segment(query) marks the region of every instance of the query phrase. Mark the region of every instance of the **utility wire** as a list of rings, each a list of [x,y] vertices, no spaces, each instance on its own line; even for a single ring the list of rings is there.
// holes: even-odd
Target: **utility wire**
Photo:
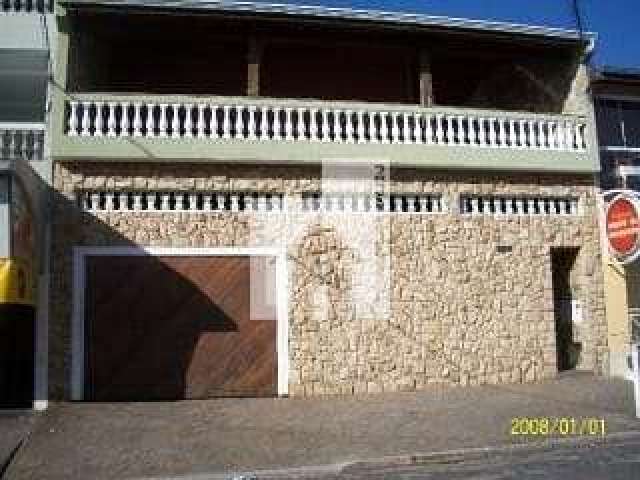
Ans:
[[[573,12],[575,18],[577,30],[578,30],[580,38],[584,38],[584,33],[582,16],[580,6],[579,0],[572,0]]]
[[[588,41],[585,36],[583,16],[581,6],[580,0],[571,0],[572,10],[575,22],[576,28],[578,32],[579,38],[584,42]],[[585,59],[588,66],[592,66],[592,55],[589,51]]]

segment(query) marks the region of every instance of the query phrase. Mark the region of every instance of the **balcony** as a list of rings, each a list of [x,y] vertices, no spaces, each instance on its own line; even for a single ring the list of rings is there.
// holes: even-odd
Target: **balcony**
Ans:
[[[590,172],[598,169],[592,145],[591,121],[583,113],[574,85],[576,77],[576,43],[534,42],[527,38],[509,39],[491,35],[473,37],[474,49],[468,50],[469,38],[439,30],[400,31],[379,25],[362,28],[331,22],[282,21],[270,17],[198,14],[164,15],[155,10],[77,9],[67,11],[69,30],[59,34],[67,47],[55,77],[61,88],[53,92],[52,155],[60,161],[112,161],[223,162],[319,164],[324,161],[387,161],[395,165],[437,168]]]
[[[67,159],[173,160],[198,161],[320,162],[325,159],[386,159],[399,165],[451,168],[541,169],[591,171],[594,167],[588,156],[587,120],[577,115],[544,114],[367,103],[266,99],[253,99],[246,97],[196,97],[144,95],[77,94],[66,101],[63,126],[55,156]]]
[[[45,125],[38,123],[33,124],[29,123],[0,123],[0,160],[13,160],[36,161],[43,160],[44,156]]]

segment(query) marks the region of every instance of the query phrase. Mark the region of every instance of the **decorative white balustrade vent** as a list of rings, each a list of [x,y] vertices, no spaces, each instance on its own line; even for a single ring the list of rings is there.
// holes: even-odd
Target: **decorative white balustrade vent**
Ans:
[[[460,200],[461,202],[461,213],[465,214],[486,215],[543,215],[547,216],[564,215],[577,215],[579,203],[578,199],[574,197],[549,197],[493,196],[483,196],[463,195]]]
[[[337,193],[316,193],[303,193],[302,198],[302,210],[310,212],[382,212],[405,213],[420,213],[427,214],[444,212],[444,206],[441,196],[436,194],[394,194],[381,196]]]
[[[585,131],[586,123],[582,120],[565,117],[540,117],[524,118],[520,116],[481,116],[473,113],[453,115],[434,111],[404,112],[338,109],[330,108],[194,104],[82,101],[70,101],[67,105],[66,134],[73,137],[189,138],[234,140],[384,144],[457,145],[470,146],[521,149],[543,149],[581,151],[586,149]]]
[[[37,129],[22,127],[18,124],[13,124],[9,125],[0,123],[0,159],[9,160],[42,160],[44,152],[44,127]]]
[[[78,193],[78,203],[83,210],[91,212],[111,211],[116,212],[132,211],[137,212],[219,212],[223,211],[240,212],[248,211],[265,212],[280,212],[284,210],[283,194],[279,193],[270,194],[243,192],[144,192],[140,191],[124,192],[102,191],[86,191]]]
[[[0,0],[0,12],[8,13],[9,12],[20,12],[29,13],[33,12],[42,13],[52,13],[53,11],[54,0]]]

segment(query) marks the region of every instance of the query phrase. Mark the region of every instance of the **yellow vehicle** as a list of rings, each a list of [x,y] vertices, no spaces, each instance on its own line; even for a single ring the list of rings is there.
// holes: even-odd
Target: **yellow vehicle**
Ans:
[[[35,283],[33,271],[33,266],[30,260],[18,258],[4,258],[0,260],[0,304],[4,304],[35,305]]]

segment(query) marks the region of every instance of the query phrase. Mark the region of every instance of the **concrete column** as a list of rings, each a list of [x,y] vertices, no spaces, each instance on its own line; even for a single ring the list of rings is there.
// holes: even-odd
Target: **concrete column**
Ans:
[[[33,409],[40,411],[47,409],[48,405],[48,372],[49,362],[48,358],[49,348],[49,330],[48,326],[49,320],[49,289],[50,277],[49,266],[50,244],[50,222],[48,216],[48,206],[46,211],[47,217],[46,224],[42,227],[40,232],[41,236],[39,243],[40,253],[42,256],[41,264],[38,274],[38,295],[37,300],[35,334],[34,391]]]
[[[423,106],[428,107],[433,105],[433,88],[431,68],[431,58],[429,52],[423,49],[419,53],[419,72],[420,94],[420,104]]]
[[[251,36],[248,44],[247,63],[248,67],[247,74],[247,96],[260,96],[260,69],[263,50],[263,44],[261,40],[255,37]]]

